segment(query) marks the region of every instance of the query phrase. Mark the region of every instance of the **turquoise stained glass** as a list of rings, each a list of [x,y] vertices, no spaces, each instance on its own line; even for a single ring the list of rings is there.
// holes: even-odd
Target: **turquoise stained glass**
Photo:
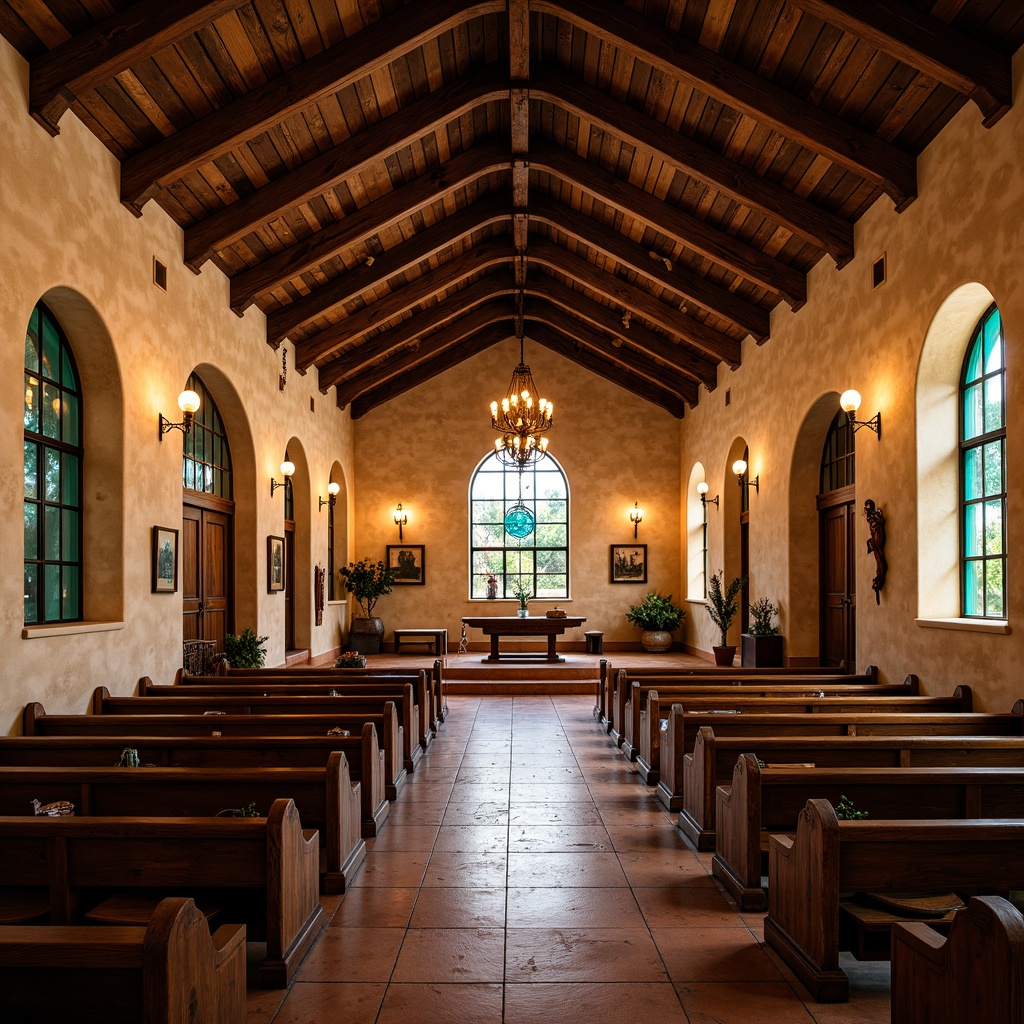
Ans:
[[[504,522],[506,531],[512,536],[520,539],[529,536],[535,530],[535,517],[525,505],[516,504],[506,514]]]

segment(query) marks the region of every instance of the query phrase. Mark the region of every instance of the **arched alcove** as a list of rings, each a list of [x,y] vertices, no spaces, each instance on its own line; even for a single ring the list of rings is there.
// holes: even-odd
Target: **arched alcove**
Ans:
[[[331,520],[333,524],[333,566],[329,565],[328,569],[333,571],[333,591],[329,588],[329,594],[333,594],[331,600],[343,600],[346,594],[338,572],[340,568],[348,563],[351,558],[349,547],[350,497],[344,470],[339,461],[333,461],[328,482],[338,484],[339,490],[331,514]]]
[[[704,465],[699,461],[694,463],[689,475],[685,493],[685,520],[686,528],[685,543],[686,561],[684,573],[686,584],[686,595],[688,600],[703,600],[706,596],[707,559],[706,560],[707,536],[705,510],[697,489],[698,484],[705,482],[706,478]]]

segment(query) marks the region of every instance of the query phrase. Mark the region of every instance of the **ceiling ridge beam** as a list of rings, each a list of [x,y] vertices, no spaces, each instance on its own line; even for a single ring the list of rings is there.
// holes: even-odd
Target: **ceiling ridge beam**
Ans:
[[[899,0],[790,0],[795,6],[823,21],[862,39],[893,58],[944,84],[974,102],[982,113],[985,128],[994,125],[1012,106],[1012,59],[944,22]]]
[[[219,249],[240,239],[251,231],[330,188],[479,105],[507,97],[507,85],[498,67],[491,65],[446,85],[325,152],[187,228],[185,234],[185,264],[196,271]]]
[[[224,154],[330,94],[335,93],[420,46],[425,41],[481,15],[504,10],[504,0],[432,0],[427,4],[414,4],[363,29],[339,43],[202,118],[123,162],[121,170],[121,201],[136,214],[160,188]]]
[[[267,342],[276,347],[293,330],[334,308],[356,299],[359,295],[384,283],[477,231],[497,223],[512,221],[506,198],[492,194],[460,209],[380,254],[370,263],[364,263],[334,278],[302,297],[275,310],[267,316]]]
[[[898,212],[906,208],[917,195],[916,157],[732,62],[633,10],[608,0],[533,0],[533,10],[553,14],[627,52],[674,78],[680,78],[710,96],[872,183],[892,198]]]
[[[854,255],[854,227],[846,220],[817,206],[656,120],[557,69],[548,67],[535,70],[531,85],[531,95],[577,115],[630,144],[652,153],[686,175],[704,181],[736,201],[829,253],[840,267],[846,264]]]
[[[248,0],[141,0],[111,15],[33,59],[29,68],[29,114],[53,136],[59,135],[59,120],[70,105],[83,95],[139,62],[152,56],[242,5]]]
[[[469,150],[356,210],[341,220],[330,224],[257,264],[236,274],[231,280],[231,309],[240,314],[259,296],[312,269],[372,236],[491,173],[509,169],[509,154],[503,143],[492,142]]]

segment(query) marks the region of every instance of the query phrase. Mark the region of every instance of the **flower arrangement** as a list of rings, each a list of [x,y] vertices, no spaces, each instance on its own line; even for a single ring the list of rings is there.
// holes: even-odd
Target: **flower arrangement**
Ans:
[[[342,653],[335,663],[334,668],[364,668],[366,665],[366,657],[361,653],[354,651],[347,651]]]
[[[521,608],[526,609],[528,600],[532,595],[532,589],[529,577],[520,575],[513,578],[510,588],[513,594],[518,600]]]
[[[344,582],[345,589],[354,595],[364,618],[370,618],[374,607],[380,597],[391,593],[395,579],[393,570],[382,561],[373,561],[365,558],[357,562],[353,562],[339,570]]]

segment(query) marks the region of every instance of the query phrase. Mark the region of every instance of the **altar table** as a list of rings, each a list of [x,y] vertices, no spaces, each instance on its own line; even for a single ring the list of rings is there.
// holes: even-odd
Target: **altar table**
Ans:
[[[530,661],[563,662],[564,658],[556,655],[556,637],[565,633],[566,629],[580,627],[587,619],[580,616],[553,617],[539,616],[466,616],[461,620],[464,625],[481,629],[490,639],[490,654],[483,662],[526,662]],[[547,649],[546,653],[534,652],[510,652],[502,655],[499,650],[499,641],[502,636],[547,636]]]

